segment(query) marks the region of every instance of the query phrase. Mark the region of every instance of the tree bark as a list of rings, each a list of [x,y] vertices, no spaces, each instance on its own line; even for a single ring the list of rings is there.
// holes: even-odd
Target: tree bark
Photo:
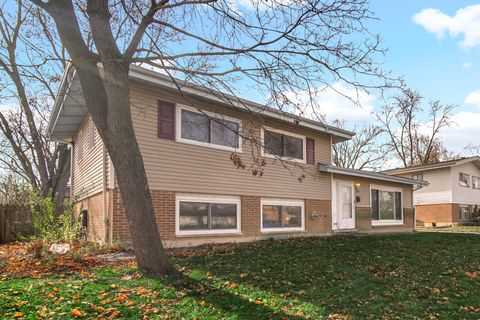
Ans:
[[[128,78],[129,68],[129,62],[123,62],[115,44],[109,43],[111,37],[109,30],[105,30],[108,26],[108,12],[105,2],[88,1],[88,11],[95,41],[99,52],[98,56],[89,51],[83,40],[71,1],[54,1],[47,4],[37,1],[33,1],[48,11],[54,19],[62,42],[68,52],[76,69],[81,85],[86,104],[114,166],[136,257],[139,268],[144,274],[155,276],[176,273],[166,255],[157,226],[153,204],[142,157],[136,138],[132,121]],[[97,63],[102,62],[101,68]]]

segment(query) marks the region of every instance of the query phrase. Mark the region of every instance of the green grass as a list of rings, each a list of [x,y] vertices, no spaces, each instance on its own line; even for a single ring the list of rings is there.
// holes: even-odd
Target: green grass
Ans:
[[[469,226],[465,225],[459,225],[457,226],[442,227],[438,227],[432,228],[434,227],[424,228],[417,228],[417,231],[422,232],[443,232],[464,233],[476,233],[480,234],[480,225],[473,225]]]
[[[420,233],[414,234],[346,237],[312,238],[222,246],[208,254],[175,259],[175,263],[184,276],[159,279],[136,278],[134,269],[108,268],[67,275],[62,278],[58,275],[49,278],[6,280],[0,282],[0,317],[11,318],[19,311],[27,319],[36,319],[42,316],[55,319],[71,318],[73,309],[81,310],[83,318],[114,317],[129,319],[154,318],[189,319],[330,319],[362,319],[397,318],[480,319],[480,236],[471,234]],[[133,278],[126,281],[125,276],[134,274]]]

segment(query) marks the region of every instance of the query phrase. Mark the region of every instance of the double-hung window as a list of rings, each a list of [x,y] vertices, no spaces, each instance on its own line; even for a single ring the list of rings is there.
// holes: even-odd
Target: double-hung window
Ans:
[[[473,189],[480,189],[480,177],[476,177],[474,175],[472,178],[472,185]]]
[[[469,207],[466,205],[461,205],[460,208],[460,220],[463,221],[469,221],[470,217]]]
[[[176,201],[177,218],[176,225],[176,230],[179,235],[214,233],[236,233],[240,232],[240,199],[237,197],[222,197],[198,196],[178,195]]]
[[[300,200],[276,200],[262,199],[261,203],[262,217],[262,222],[261,226],[262,232],[279,231],[304,231],[304,201]]]
[[[195,144],[228,150],[237,151],[241,151],[241,124],[240,120],[222,116],[208,112],[200,112],[192,108],[180,107],[178,116],[180,129],[178,137],[180,141]]]
[[[275,156],[287,159],[296,161],[305,162],[306,137],[274,129],[264,128],[263,132],[264,154],[270,156]]]
[[[379,187],[371,188],[372,223],[372,225],[403,224],[403,215],[402,192],[399,190],[391,189],[387,189]]]
[[[463,173],[460,172],[459,175],[459,185],[463,187],[470,187],[470,175]]]

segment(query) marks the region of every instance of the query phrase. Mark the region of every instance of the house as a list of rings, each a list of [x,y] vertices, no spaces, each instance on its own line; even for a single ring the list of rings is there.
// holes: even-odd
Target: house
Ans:
[[[342,169],[331,166],[331,144],[351,139],[354,134],[345,130],[276,110],[245,100],[238,100],[231,96],[182,82],[182,95],[168,76],[134,66],[130,70],[131,109],[134,127],[144,162],[160,231],[166,246],[186,246],[212,242],[246,241],[274,237],[328,235],[337,232],[393,232],[414,230],[413,187],[419,183],[411,179],[363,171]],[[87,111],[75,70],[70,66],[64,75],[48,128],[49,138],[72,145],[72,195],[78,210],[87,211],[88,237],[100,241],[129,241],[130,236],[112,163]],[[263,176],[253,174],[249,169],[255,160],[265,161]],[[232,162],[231,155],[239,155],[247,169],[238,169]],[[263,141],[261,146],[250,141]]]
[[[428,184],[415,189],[413,193],[414,204],[416,209],[416,217],[418,222],[429,226],[433,224],[439,226],[466,223],[474,221],[478,215],[480,207],[480,157],[471,157],[442,162],[435,164],[394,169],[385,171],[385,173],[397,176],[421,180],[428,181]]]

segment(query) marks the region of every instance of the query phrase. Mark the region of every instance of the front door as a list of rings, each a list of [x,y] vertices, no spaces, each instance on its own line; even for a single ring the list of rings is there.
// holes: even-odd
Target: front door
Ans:
[[[338,182],[336,196],[337,194],[337,217],[338,229],[355,229],[355,216],[353,198],[353,184],[345,182]]]

